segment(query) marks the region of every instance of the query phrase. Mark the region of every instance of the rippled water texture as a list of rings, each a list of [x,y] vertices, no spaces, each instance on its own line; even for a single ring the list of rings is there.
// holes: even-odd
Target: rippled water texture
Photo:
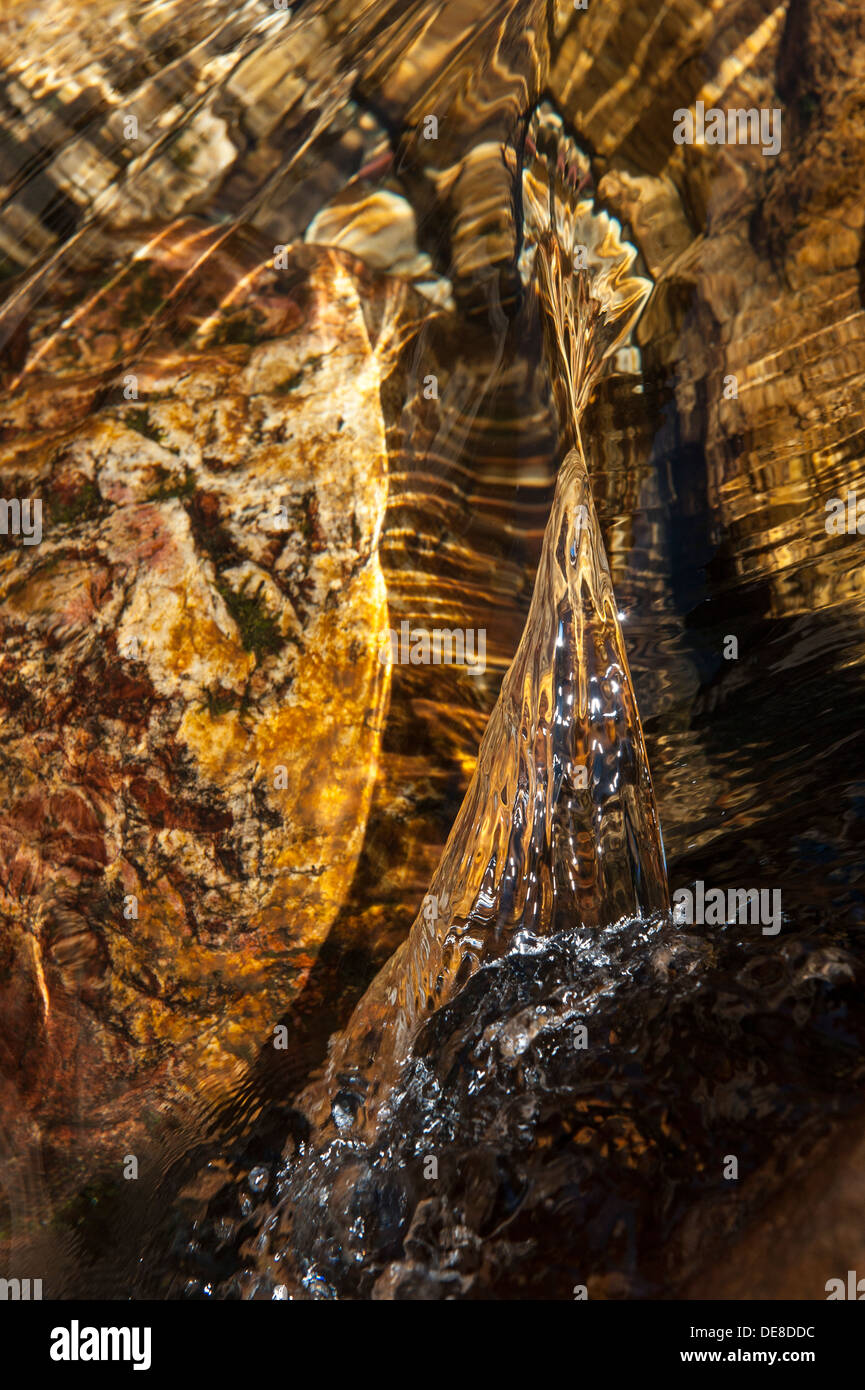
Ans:
[[[42,502],[39,540],[10,522],[0,540],[0,1273],[43,1278],[46,1297],[331,1298],[824,1298],[826,1280],[863,1266],[865,798],[861,721],[865,615],[856,493],[863,495],[865,3],[771,4],[454,3],[65,3],[7,4],[0,47],[0,497]],[[676,143],[676,113],[698,105],[780,113],[781,145]],[[730,895],[759,889],[762,917]]]

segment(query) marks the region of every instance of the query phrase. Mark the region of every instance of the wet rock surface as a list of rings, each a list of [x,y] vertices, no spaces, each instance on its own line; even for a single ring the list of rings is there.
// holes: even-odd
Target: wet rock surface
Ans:
[[[378,550],[387,486],[379,371],[351,275],[337,255],[308,249],[279,272],[259,260],[250,241],[216,249],[196,284],[202,231],[187,225],[160,239],[151,259],[117,271],[110,298],[100,291],[78,308],[75,329],[32,341],[19,390],[5,409],[0,465],[4,494],[43,498],[42,544],[7,546],[3,555],[3,755],[2,876],[6,975],[3,1054],[21,1138],[88,1171],[129,1151],[142,1156],[164,1105],[200,1107],[237,1084],[257,1045],[305,982],[358,861],[375,774],[389,674],[378,658],[388,616]],[[168,300],[181,275],[192,277],[170,332],[141,330],[141,291]],[[232,286],[243,273],[245,290],[224,308],[212,296],[220,271]],[[117,337],[126,337],[122,379],[116,386]]]

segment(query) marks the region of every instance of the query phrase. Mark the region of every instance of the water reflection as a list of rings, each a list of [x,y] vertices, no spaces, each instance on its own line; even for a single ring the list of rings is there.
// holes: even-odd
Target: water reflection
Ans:
[[[865,490],[862,465],[861,37],[793,7],[572,7],[563,3],[245,6],[115,5],[9,10],[0,323],[3,496],[52,498],[44,547],[4,549],[4,831],[3,1232],[16,1259],[32,1256],[43,1217],[56,1224],[37,1252],[61,1292],[120,1288],[264,1295],[287,1281],[268,1262],[286,1251],[298,1291],[371,1295],[541,1291],[615,1297],[741,1287],[777,1291],[759,1221],[768,1203],[799,1236],[800,1297],[823,1296],[816,1238],[803,1218],[806,1154],[830,1199],[839,1179],[819,1155],[830,1136],[852,1172],[859,1116],[863,778],[859,762],[863,609],[858,535],[826,530],[826,503]],[[556,121],[563,181],[638,252],[627,273],[655,286],[637,327],[582,400],[581,439],[616,604],[609,632],[639,703],[671,885],[781,889],[785,922],[777,939],[733,926],[682,933],[623,904],[608,958],[584,924],[513,938],[494,959],[481,952],[420,1034],[374,1151],[341,1134],[314,1160],[297,1098],[418,913],[478,765],[478,750],[527,620],[560,465],[563,387],[526,290],[534,242],[522,188]],[[199,638],[174,671],[133,667],[111,641],[146,509],[203,605]],[[402,623],[487,632],[485,673],[398,665],[359,661],[357,639]],[[782,151],[674,144],[673,110],[694,104],[784,108]],[[331,769],[341,809],[279,800],[251,774],[273,718],[286,746]],[[290,530],[263,537],[248,523],[255,492],[285,508]],[[859,1232],[824,1211],[838,1269],[856,1266]],[[328,1192],[331,1246],[304,1225],[304,1193]],[[123,862],[148,886],[136,932],[122,904],[137,884],[110,869]],[[617,697],[603,664],[591,694],[605,712]],[[521,861],[513,900],[541,890]],[[130,1148],[143,1162],[137,1186],[119,1176]],[[139,604],[159,588],[141,552]],[[639,815],[629,863],[652,851]],[[741,1172],[735,1191],[718,1175],[732,1152]],[[117,1266],[112,1231],[136,1233]],[[422,1171],[429,1155],[440,1157],[438,1188]],[[298,842],[318,837],[298,876]],[[333,1114],[352,1120],[351,1086]]]

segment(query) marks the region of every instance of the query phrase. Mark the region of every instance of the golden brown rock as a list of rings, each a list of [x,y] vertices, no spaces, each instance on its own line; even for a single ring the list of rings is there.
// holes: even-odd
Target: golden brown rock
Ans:
[[[68,314],[74,325],[33,340],[4,413],[0,474],[5,492],[43,499],[43,539],[39,547],[7,543],[2,557],[3,731],[2,901],[8,985],[3,1070],[16,1081],[18,1118],[28,1115],[34,1141],[53,1146],[72,1124],[77,1134],[65,1156],[135,1153],[165,1103],[205,1108],[231,1089],[305,980],[345,894],[360,853],[375,775],[390,672],[378,659],[388,622],[378,548],[388,484],[377,360],[366,331],[354,280],[337,254],[306,249],[277,271],[241,239],[219,246],[190,223],[155,235],[150,247]],[[147,329],[148,296],[170,298],[185,277],[187,290],[171,335]],[[74,1063],[75,1085],[64,1082],[65,1058]]]

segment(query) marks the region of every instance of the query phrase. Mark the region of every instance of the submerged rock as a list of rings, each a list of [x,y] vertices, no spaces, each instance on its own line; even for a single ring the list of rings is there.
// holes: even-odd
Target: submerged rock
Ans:
[[[181,1127],[201,1126],[209,1108],[239,1086],[244,1069],[306,979],[346,893],[361,849],[375,776],[390,671],[378,658],[388,623],[378,546],[388,486],[379,365],[367,332],[355,282],[338,254],[305,248],[278,270],[252,238],[215,239],[192,223],[164,229],[79,304],[69,282],[65,321],[32,335],[15,394],[4,405],[0,468],[3,495],[42,498],[44,531],[38,547],[7,537],[0,566],[3,732],[0,895],[5,976],[1,1045],[5,1111],[18,1138],[18,1165],[61,1148],[67,1177],[146,1152],[156,1117],[172,1107]]]

